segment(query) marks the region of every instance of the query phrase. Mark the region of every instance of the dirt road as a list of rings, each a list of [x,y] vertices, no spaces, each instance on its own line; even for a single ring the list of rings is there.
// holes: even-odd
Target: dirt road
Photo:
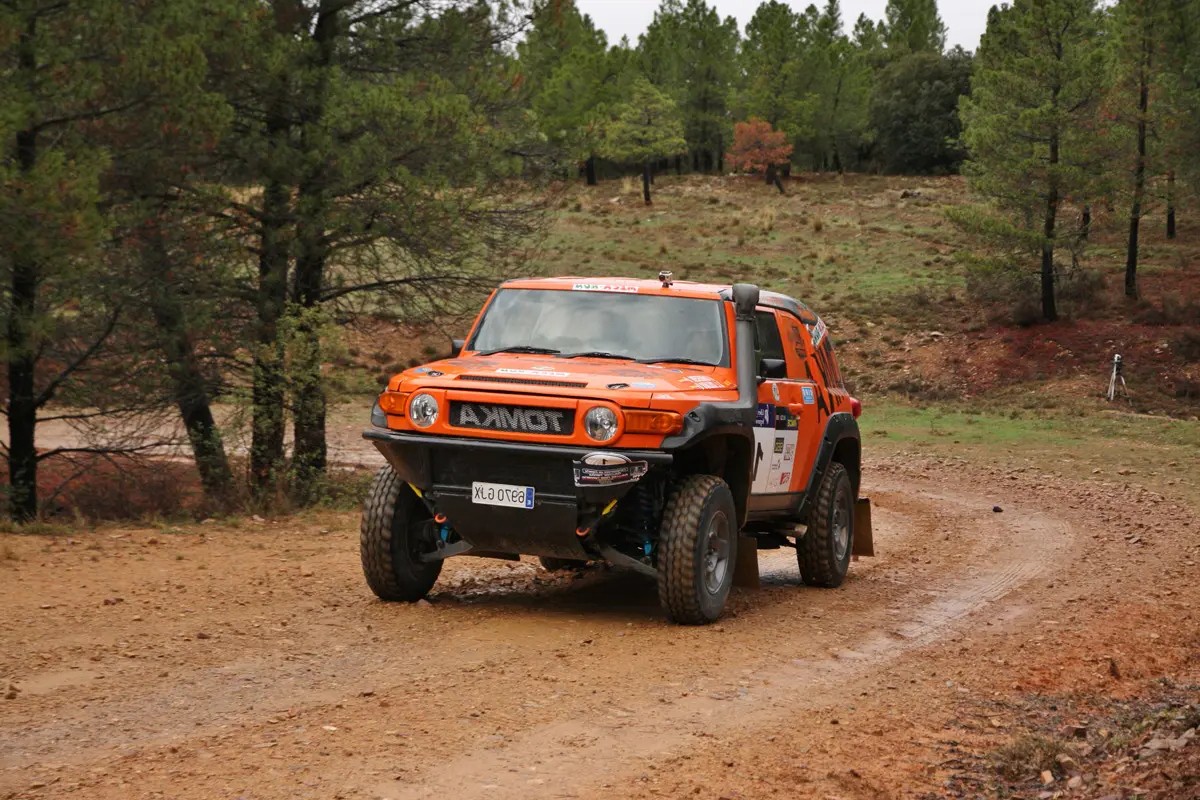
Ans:
[[[581,575],[549,575],[533,565],[460,558],[449,563],[429,603],[385,606],[368,593],[358,568],[356,516],[343,514],[180,530],[107,530],[67,537],[0,536],[0,692],[14,684],[0,704],[0,798],[394,798],[787,797],[888,798],[945,796],[970,744],[986,747],[1019,722],[999,700],[1022,692],[1129,691],[1140,681],[1193,664],[1199,638],[1196,518],[1166,499],[1123,484],[1074,484],[1036,470],[1001,471],[899,456],[868,464],[880,557],[853,564],[850,580],[836,592],[803,588],[791,550],[762,553],[763,589],[734,591],[732,614],[711,628],[672,627],[661,618],[652,584],[633,574],[597,569]]]

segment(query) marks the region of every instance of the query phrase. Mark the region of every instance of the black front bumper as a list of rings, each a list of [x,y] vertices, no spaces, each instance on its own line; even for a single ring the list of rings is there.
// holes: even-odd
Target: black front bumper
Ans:
[[[363,437],[373,442],[402,479],[419,489],[434,512],[446,515],[448,523],[460,537],[478,551],[585,559],[597,557],[592,537],[577,535],[577,530],[591,528],[611,505],[636,485],[636,480],[604,485],[578,485],[577,476],[583,458],[594,453],[618,453],[635,462],[644,462],[650,466],[671,464],[672,454],[659,451],[637,451],[526,444],[368,429]],[[535,499],[532,510],[477,504],[472,501],[472,484],[478,482],[533,486]]]

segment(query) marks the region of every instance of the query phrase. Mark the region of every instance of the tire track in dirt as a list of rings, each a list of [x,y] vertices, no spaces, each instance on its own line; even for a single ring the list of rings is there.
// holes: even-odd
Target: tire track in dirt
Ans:
[[[255,798],[326,797],[401,798],[563,796],[614,781],[715,733],[775,722],[827,702],[848,682],[888,673],[919,650],[956,632],[979,611],[1013,608],[1001,601],[1062,557],[1073,536],[1065,521],[1012,507],[1002,520],[990,513],[991,501],[926,481],[874,474],[879,558],[857,562],[841,591],[800,589],[792,551],[763,552],[764,588],[734,594],[731,615],[711,628],[677,628],[662,621],[652,583],[626,573],[593,570],[579,579],[547,576],[531,567],[464,558],[449,565],[427,608],[376,603],[363,589],[349,514],[336,537],[294,530],[264,543],[245,531],[223,532],[208,543],[209,570],[172,573],[173,593],[158,595],[164,621],[105,629],[98,611],[72,610],[88,592],[63,593],[58,611],[39,611],[34,598],[18,614],[69,614],[76,622],[37,640],[1,628],[13,664],[38,660],[44,674],[77,668],[82,644],[126,637],[139,658],[83,667],[109,672],[105,688],[68,682],[0,708],[0,787],[14,797],[49,797],[79,791],[92,798],[224,796],[234,790]],[[139,566],[142,551],[129,549],[77,569],[130,570],[129,583],[158,580],[171,560]],[[214,639],[194,642],[197,619],[176,613],[190,604]],[[46,581],[63,579],[52,555],[43,565]],[[312,561],[317,577],[301,580],[297,557]]]
[[[605,721],[569,720],[538,727],[503,749],[471,750],[424,776],[420,784],[392,781],[372,786],[371,794],[391,800],[418,800],[448,796],[460,798],[526,798],[534,788],[545,796],[574,797],[580,789],[620,781],[619,765],[636,765],[670,756],[698,736],[716,735],[752,723],[765,725],[825,702],[838,685],[858,679],[956,631],[963,620],[986,609],[1043,572],[1071,545],[1072,533],[1069,524],[1039,512],[1014,510],[1019,522],[1002,526],[1012,534],[1002,548],[992,551],[996,565],[981,569],[977,575],[949,580],[933,590],[936,598],[914,610],[914,618],[900,625],[860,633],[860,642],[830,658],[801,658],[782,663],[760,687],[737,694],[732,703],[709,696],[688,695],[665,707],[652,705],[618,709],[620,715]],[[921,493],[913,506],[926,505],[923,515],[971,512],[984,504],[983,499]],[[894,495],[904,491],[902,486],[882,487]]]

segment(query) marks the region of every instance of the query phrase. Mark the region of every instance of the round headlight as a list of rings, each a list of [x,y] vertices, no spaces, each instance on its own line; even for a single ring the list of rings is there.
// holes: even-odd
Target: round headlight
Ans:
[[[618,425],[617,416],[612,410],[606,407],[594,407],[587,412],[584,419],[585,429],[590,438],[602,442],[610,440],[616,436]]]
[[[428,394],[421,393],[414,396],[409,407],[409,416],[415,425],[422,428],[427,428],[437,420],[439,409],[438,403],[434,397]]]

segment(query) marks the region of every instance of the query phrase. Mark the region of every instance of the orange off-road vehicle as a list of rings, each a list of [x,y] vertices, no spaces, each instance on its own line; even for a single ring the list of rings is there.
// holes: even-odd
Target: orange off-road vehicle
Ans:
[[[394,375],[373,409],[366,435],[386,458],[365,502],[361,530],[361,558],[368,586],[383,600],[416,601],[431,589],[447,556],[470,555],[516,559],[521,554],[537,555],[550,570],[602,559],[655,577],[666,614],[679,623],[700,624],[718,619],[727,601],[741,544],[743,568],[759,549],[795,547],[802,577],[807,584],[836,588],[846,575],[852,553],[871,554],[870,502],[860,498],[859,402],[846,392],[824,322],[805,305],[749,284],[721,286],[675,281],[664,271],[658,280],[567,278],[510,280],[492,294],[466,341],[455,341],[456,356]]]

